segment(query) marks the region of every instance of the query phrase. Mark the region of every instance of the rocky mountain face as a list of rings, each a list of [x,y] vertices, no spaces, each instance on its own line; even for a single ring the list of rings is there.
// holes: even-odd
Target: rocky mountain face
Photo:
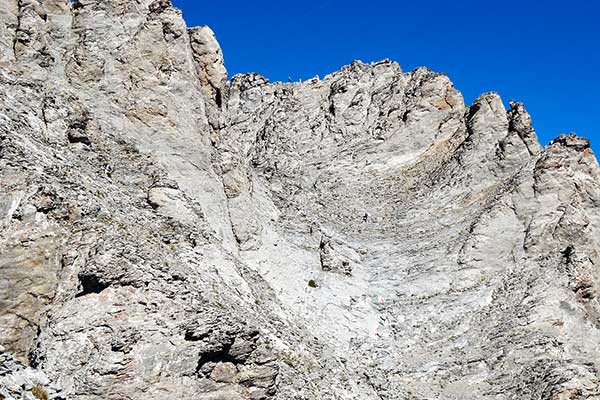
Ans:
[[[0,399],[197,399],[204,400],[279,399],[462,399],[600,399],[600,255],[600,169],[586,139],[564,134],[542,149],[523,104],[513,102],[507,112],[498,94],[486,93],[468,107],[447,77],[424,68],[404,73],[396,62],[354,63],[324,78],[295,84],[271,83],[257,74],[228,77],[219,45],[209,27],[187,29],[181,15],[168,0],[2,0],[0,12]]]

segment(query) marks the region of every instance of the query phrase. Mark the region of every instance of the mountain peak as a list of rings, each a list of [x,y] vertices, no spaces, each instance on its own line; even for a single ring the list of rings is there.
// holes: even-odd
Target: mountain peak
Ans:
[[[167,0],[9,1],[0,6],[0,183],[0,399],[28,398],[71,399],[380,399],[592,399],[598,392],[600,306],[598,302],[600,217],[600,173],[587,139],[563,134],[542,150],[525,105],[512,101],[507,111],[498,93],[484,93],[468,107],[448,77],[423,67],[406,73],[390,59],[368,64],[357,61],[323,78],[300,83],[271,83],[259,74],[228,75],[221,49],[210,27],[187,28],[179,11]]]

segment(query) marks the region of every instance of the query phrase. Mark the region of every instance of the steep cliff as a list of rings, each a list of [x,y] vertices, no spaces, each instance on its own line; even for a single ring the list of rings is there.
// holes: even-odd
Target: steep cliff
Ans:
[[[295,84],[271,83],[255,73],[228,78],[219,46],[209,27],[189,29],[169,0],[4,0],[0,12],[0,398],[101,399],[600,399],[600,268],[600,169],[586,139],[564,134],[542,149],[523,104],[512,102],[508,111],[496,93],[486,93],[468,107],[448,78],[424,68],[404,73],[396,62],[354,63],[324,78]]]

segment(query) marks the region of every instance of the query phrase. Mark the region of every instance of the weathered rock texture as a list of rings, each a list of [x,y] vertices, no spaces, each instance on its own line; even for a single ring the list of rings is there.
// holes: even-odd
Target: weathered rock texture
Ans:
[[[238,75],[228,80],[220,49],[210,28],[187,29],[179,12],[166,0],[3,0],[0,7],[0,344],[17,359],[0,352],[0,398],[103,399],[501,399],[600,399],[600,307],[598,302],[600,222],[600,169],[586,139],[564,134],[542,149],[523,104],[512,103],[508,112],[497,93],[484,94],[469,107],[447,77],[423,68],[404,73],[396,62],[354,63],[324,78],[297,84],[270,83],[259,75]]]

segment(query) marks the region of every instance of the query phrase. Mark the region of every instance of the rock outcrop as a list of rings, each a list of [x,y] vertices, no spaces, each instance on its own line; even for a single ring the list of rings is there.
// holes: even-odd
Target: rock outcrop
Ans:
[[[187,29],[180,12],[167,0],[9,0],[0,5],[0,346],[0,398],[9,399],[395,399],[600,399],[600,257],[600,169],[587,139],[564,134],[542,149],[524,105],[512,101],[508,111],[497,93],[486,93],[468,107],[447,77],[424,68],[405,73],[396,62],[354,63],[323,78],[299,83],[272,83],[258,74],[227,76],[220,48],[209,27]]]

